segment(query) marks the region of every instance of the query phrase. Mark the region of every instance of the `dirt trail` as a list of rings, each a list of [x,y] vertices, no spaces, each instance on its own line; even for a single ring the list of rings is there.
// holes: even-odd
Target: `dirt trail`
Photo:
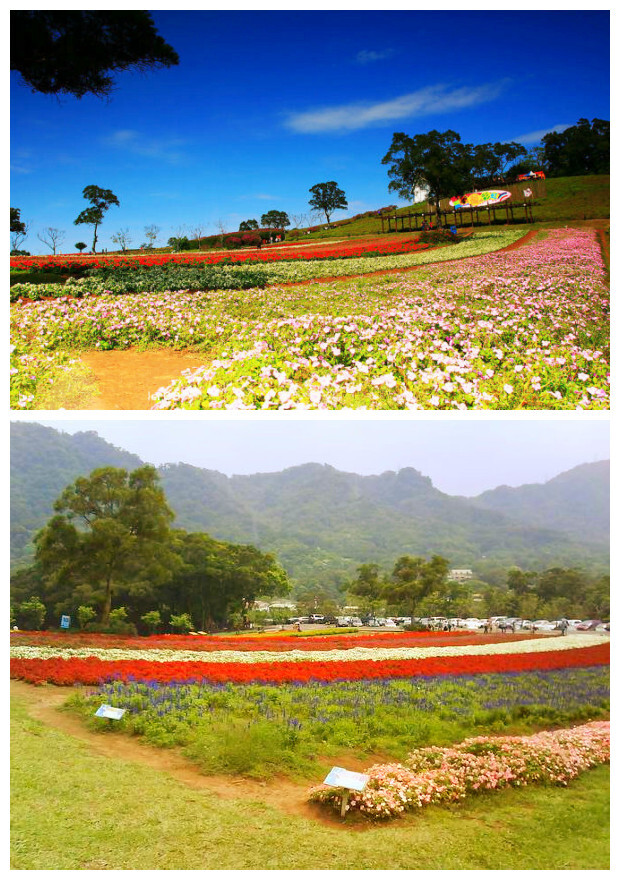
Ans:
[[[195,369],[208,363],[209,356],[188,351],[174,351],[167,349],[157,349],[144,351],[130,350],[90,351],[80,355],[80,359],[91,371],[100,392],[79,408],[86,410],[150,410],[153,402],[150,395],[162,386],[167,386],[186,369]],[[277,286],[282,287],[300,286],[359,278],[374,277],[417,271],[437,264],[383,270],[363,274],[328,277],[308,281],[287,283]],[[533,229],[520,239],[497,252],[509,251],[526,245],[538,234]],[[446,261],[439,265],[448,265],[462,260]]]
[[[31,717],[86,744],[96,753],[104,757],[130,761],[167,774],[189,788],[207,791],[223,798],[262,802],[285,813],[303,817],[331,828],[343,829],[346,824],[336,816],[331,816],[318,806],[307,802],[308,783],[297,783],[283,777],[275,777],[266,782],[243,778],[220,775],[208,776],[202,775],[197,767],[176,750],[156,748],[121,733],[98,734],[87,729],[78,717],[59,709],[74,691],[73,687],[37,686],[13,679],[10,684],[11,694],[26,699]],[[361,771],[373,761],[364,762],[364,767],[347,757],[347,768]],[[346,823],[347,830],[361,830],[371,828],[369,824],[356,824]]]

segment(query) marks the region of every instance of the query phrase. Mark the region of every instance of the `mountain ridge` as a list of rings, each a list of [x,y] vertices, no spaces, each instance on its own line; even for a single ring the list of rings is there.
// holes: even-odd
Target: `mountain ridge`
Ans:
[[[472,568],[481,574],[497,566],[543,567],[578,563],[607,567],[609,551],[608,462],[587,463],[557,475],[546,483],[493,489],[472,498],[448,495],[434,487],[431,479],[412,466],[371,476],[341,471],[331,465],[310,462],[274,472],[232,476],[186,463],[164,464],[159,469],[162,486],[176,515],[175,527],[208,532],[219,539],[256,544],[260,549],[275,552],[299,584],[333,586],[352,575],[360,563],[374,561],[388,568],[399,555],[445,555],[455,568]],[[96,467],[110,465],[133,469],[143,463],[140,457],[111,445],[93,431],[71,435],[36,423],[20,422],[11,425],[11,548],[13,561],[23,565],[32,559],[32,537],[51,515],[53,503],[67,484]],[[577,492],[579,503],[569,500]]]

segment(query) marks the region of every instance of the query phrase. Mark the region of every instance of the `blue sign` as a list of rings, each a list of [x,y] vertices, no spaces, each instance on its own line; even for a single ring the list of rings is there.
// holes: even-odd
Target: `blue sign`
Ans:
[[[71,619],[69,615],[62,615],[60,624],[61,628],[69,629],[71,623]]]
[[[121,720],[127,710],[122,708],[113,707],[107,704],[103,704],[95,713],[95,716],[115,720]]]

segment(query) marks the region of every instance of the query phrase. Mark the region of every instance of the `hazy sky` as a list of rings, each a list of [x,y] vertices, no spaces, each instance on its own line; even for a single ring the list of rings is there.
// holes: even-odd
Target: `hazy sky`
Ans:
[[[11,418],[35,421],[69,433],[93,429],[106,440],[154,464],[183,462],[232,475],[275,471],[306,462],[328,463],[340,470],[370,475],[411,466],[430,477],[437,488],[450,494],[474,495],[502,484],[513,485],[545,481],[579,464],[609,458],[609,423],[606,417],[538,419],[524,417],[450,419],[404,418],[281,418],[269,413],[270,418],[162,418],[161,414],[140,420],[122,419],[43,419],[26,413]]]
[[[49,253],[36,236],[50,226],[66,232],[63,252],[74,252],[79,239],[91,246],[92,228],[73,224],[86,205],[81,192],[89,184],[113,190],[121,204],[108,210],[100,230],[99,247],[111,247],[110,235],[128,229],[135,248],[144,242],[144,225],[160,226],[159,245],[175,234],[202,225],[204,234],[216,232],[220,219],[229,232],[273,209],[297,215],[308,213],[309,187],[334,179],[347,195],[349,211],[336,211],[334,219],[393,204],[404,204],[388,187],[387,167],[381,164],[396,131],[412,136],[434,130],[455,130],[466,143],[517,141],[530,149],[550,130],[562,130],[584,117],[609,119],[609,10],[519,10],[345,11],[153,11],[157,32],[179,53],[180,65],[167,69],[114,75],[116,87],[109,100],[49,96],[32,92],[11,72],[11,203],[32,226],[24,247],[32,253]]]

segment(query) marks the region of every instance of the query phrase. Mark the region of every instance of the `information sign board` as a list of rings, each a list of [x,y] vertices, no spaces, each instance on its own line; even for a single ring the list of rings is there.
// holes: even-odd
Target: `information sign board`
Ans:
[[[351,771],[334,766],[325,779],[324,784],[336,787],[342,787],[357,791],[363,791],[369,779],[368,775]]]
[[[70,628],[71,620],[70,616],[68,615],[62,615],[60,624],[61,628],[65,628],[66,629]]]
[[[121,720],[127,710],[122,708],[113,707],[107,704],[102,704],[95,713],[95,716],[115,720]]]

